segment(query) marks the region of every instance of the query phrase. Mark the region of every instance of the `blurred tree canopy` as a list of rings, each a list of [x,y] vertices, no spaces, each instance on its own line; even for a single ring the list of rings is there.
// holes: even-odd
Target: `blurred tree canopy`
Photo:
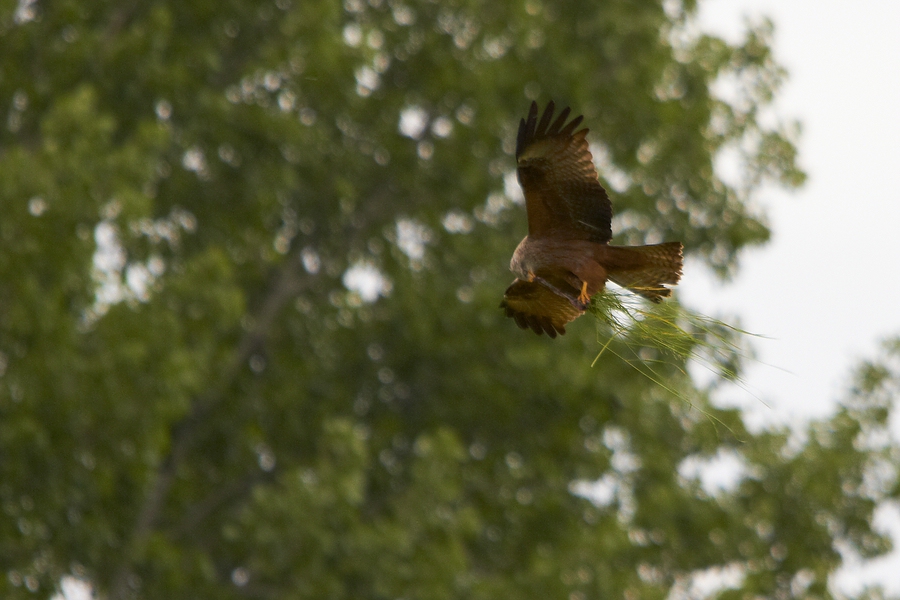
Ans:
[[[85,579],[105,598],[689,598],[697,573],[734,574],[721,597],[829,597],[828,578],[842,562],[838,549],[876,557],[890,546],[870,525],[876,504],[896,495],[896,447],[881,440],[898,376],[884,361],[862,369],[858,389],[831,420],[813,424],[800,442],[785,431],[748,432],[736,411],[712,408],[679,359],[651,353],[662,388],[608,352],[590,367],[599,347],[596,324],[583,317],[555,342],[519,330],[498,310],[510,254],[526,229],[511,159],[515,127],[532,99],[568,104],[585,115],[601,175],[613,193],[619,242],[684,240],[687,252],[727,277],[743,248],[766,241],[770,231],[752,196],[767,181],[799,186],[792,124],[762,117],[785,75],[770,54],[771,24],[752,25],[737,46],[701,33],[692,23],[696,1],[295,0],[143,2],[8,0],[0,4],[0,594],[5,598],[49,597],[67,575]],[[719,460],[733,463],[734,485],[707,490],[687,467]],[[741,177],[725,182],[712,167],[726,151],[736,159]]]

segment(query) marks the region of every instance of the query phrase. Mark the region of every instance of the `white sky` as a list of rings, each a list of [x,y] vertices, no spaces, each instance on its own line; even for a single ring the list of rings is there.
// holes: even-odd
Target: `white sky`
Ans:
[[[759,196],[770,215],[774,239],[766,246],[746,252],[736,281],[724,286],[689,268],[680,289],[688,303],[711,313],[738,314],[747,329],[775,339],[757,341],[761,361],[778,368],[759,366],[748,374],[753,391],[772,406],[776,419],[827,415],[846,388],[852,366],[876,352],[879,339],[900,333],[900,189],[896,181],[900,168],[900,2],[867,0],[855,3],[820,0],[708,0],[700,4],[703,27],[733,37],[742,30],[744,15],[769,15],[775,23],[775,54],[790,74],[776,107],[780,116],[800,119],[805,129],[800,143],[801,163],[810,176],[806,185],[796,193],[769,190]]]
[[[709,315],[738,315],[744,328],[773,339],[755,341],[760,362],[746,373],[748,391],[735,388],[723,393],[727,402],[747,408],[753,421],[798,424],[811,417],[827,417],[847,391],[854,365],[877,353],[879,340],[900,334],[900,184],[900,20],[900,3],[895,0],[862,0],[855,2],[828,0],[704,0],[700,15],[703,28],[734,40],[743,29],[744,17],[767,15],[775,22],[775,56],[790,72],[776,107],[780,116],[802,120],[801,161],[810,178],[799,192],[766,191],[760,198],[770,214],[774,238],[766,247],[746,253],[736,281],[723,285],[689,264],[680,288],[683,301]],[[863,579],[883,582],[891,593],[900,594],[900,552],[865,568],[855,564],[836,577],[839,588],[855,593]],[[896,507],[886,507],[876,520],[900,541],[900,520]]]

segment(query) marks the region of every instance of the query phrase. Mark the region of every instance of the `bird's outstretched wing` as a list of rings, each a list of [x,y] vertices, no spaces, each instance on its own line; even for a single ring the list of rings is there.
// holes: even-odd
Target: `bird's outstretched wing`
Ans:
[[[538,334],[546,333],[549,337],[554,338],[559,334],[565,334],[565,325],[585,312],[586,306],[577,300],[579,290],[563,279],[547,275],[543,277],[537,276],[533,282],[517,278],[507,289],[500,307],[504,309],[507,316],[513,318],[518,326],[523,329],[531,329]]]
[[[538,122],[538,106],[532,102],[527,118],[520,121],[516,143],[517,174],[525,196],[530,237],[551,236],[566,239],[585,239],[600,243],[607,242],[612,238],[611,227],[612,210],[610,199],[599,181],[586,138],[589,129],[576,130],[584,117],[580,116],[565,124],[571,109],[566,108],[553,120],[554,104],[551,100]]]

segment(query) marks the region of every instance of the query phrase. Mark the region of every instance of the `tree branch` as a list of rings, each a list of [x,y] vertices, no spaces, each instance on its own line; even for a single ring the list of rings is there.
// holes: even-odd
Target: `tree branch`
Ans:
[[[185,512],[179,523],[174,530],[174,535],[180,537],[186,537],[192,534],[197,528],[202,523],[215,511],[230,501],[241,498],[253,490],[255,486],[261,483],[274,480],[277,476],[278,470],[267,472],[256,470],[220,486],[211,492]]]
[[[224,393],[235,381],[252,355],[264,345],[265,340],[279,313],[286,303],[309,284],[310,278],[304,277],[300,258],[295,255],[281,268],[274,284],[260,306],[250,328],[239,342],[232,359],[219,378],[214,388],[194,400],[187,415],[171,426],[170,449],[161,462],[151,487],[139,511],[124,551],[122,560],[111,580],[110,600],[124,600],[128,595],[134,561],[140,556],[153,529],[158,520],[175,479],[177,472],[206,417],[223,401]]]

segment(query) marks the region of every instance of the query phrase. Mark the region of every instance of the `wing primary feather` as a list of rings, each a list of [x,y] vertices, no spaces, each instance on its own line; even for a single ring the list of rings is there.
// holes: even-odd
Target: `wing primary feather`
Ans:
[[[527,136],[527,124],[524,118],[520,120],[519,128],[517,135],[516,148],[516,152],[517,156],[520,155],[525,143]]]
[[[575,129],[580,125],[583,120],[583,116],[579,116],[574,119],[560,132],[559,136],[570,136]],[[585,135],[588,131],[588,129],[583,129]]]
[[[521,119],[517,139],[516,154],[517,158],[522,152],[526,144],[535,137],[535,130],[537,121],[538,107],[537,103],[533,101],[530,107],[527,119]]]
[[[555,109],[554,101],[550,101],[547,106],[536,129],[534,136],[537,137],[543,137],[546,133]]]
[[[571,113],[570,107],[564,108],[554,121],[553,116],[555,109],[555,103],[550,100],[538,122],[539,107],[534,100],[529,109],[527,118],[520,120],[516,142],[516,155],[519,156],[527,145],[536,139],[548,137],[570,137],[583,120],[583,115],[577,116],[569,124],[564,123]],[[588,130],[579,131],[576,135],[586,134]]]
[[[555,339],[557,337],[557,333],[555,328],[549,318],[545,318],[541,321],[545,332],[551,339]]]
[[[539,108],[535,100],[531,105],[529,110],[528,119],[527,119],[532,130],[532,133],[537,120]]]
[[[571,112],[569,107],[565,107],[561,112],[553,123],[549,128],[547,132],[547,136],[553,136],[557,135],[559,131],[562,127]]]

